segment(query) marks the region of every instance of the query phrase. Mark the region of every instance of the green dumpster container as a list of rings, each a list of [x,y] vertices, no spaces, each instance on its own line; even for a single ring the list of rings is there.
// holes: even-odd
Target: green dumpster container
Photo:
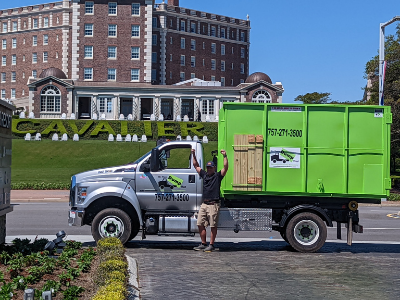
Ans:
[[[221,193],[227,199],[240,195],[291,196],[356,198],[360,203],[387,197],[391,188],[390,173],[390,126],[392,119],[390,107],[382,106],[347,105],[314,105],[247,103],[224,103],[219,115],[218,147],[227,151],[231,171],[222,182]],[[254,146],[251,136],[259,137],[262,141]],[[246,140],[238,145],[239,137],[247,135]],[[255,156],[250,149],[260,151]],[[260,174],[257,178],[257,167]],[[253,165],[256,171],[252,170]]]

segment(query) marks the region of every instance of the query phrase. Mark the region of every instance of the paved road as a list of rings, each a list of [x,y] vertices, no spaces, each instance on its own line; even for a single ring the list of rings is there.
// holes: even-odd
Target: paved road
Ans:
[[[237,234],[221,231],[217,239],[219,250],[213,253],[194,252],[191,248],[198,244],[198,237],[165,237],[149,236],[147,240],[141,242],[138,238],[127,244],[127,253],[138,260],[142,299],[337,299],[398,299],[400,294],[400,219],[390,218],[386,214],[399,213],[400,207],[360,207],[360,217],[365,228],[365,234],[354,234],[355,243],[351,247],[346,245],[344,241],[336,241],[336,228],[328,229],[328,241],[317,254],[303,254],[295,252],[284,242],[276,232],[241,232]],[[9,239],[19,236],[33,237],[38,234],[51,238],[60,229],[66,230],[70,237],[87,242],[92,241],[89,227],[68,227],[67,222],[68,203],[42,203],[19,203],[14,206],[14,212],[8,215],[7,235]]]

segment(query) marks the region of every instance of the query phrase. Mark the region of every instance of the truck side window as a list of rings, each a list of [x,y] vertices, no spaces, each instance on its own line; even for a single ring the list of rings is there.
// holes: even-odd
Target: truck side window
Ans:
[[[165,148],[161,151],[160,156],[161,162],[163,166],[163,169],[190,169],[191,167],[191,160],[190,162],[191,154],[191,147],[185,145],[186,147]]]

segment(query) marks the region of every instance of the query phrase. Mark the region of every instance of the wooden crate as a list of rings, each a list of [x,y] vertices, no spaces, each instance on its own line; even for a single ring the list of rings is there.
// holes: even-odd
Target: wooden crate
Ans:
[[[262,176],[263,168],[263,135],[234,135],[234,168],[233,189],[236,190],[257,191],[261,191],[263,180]]]

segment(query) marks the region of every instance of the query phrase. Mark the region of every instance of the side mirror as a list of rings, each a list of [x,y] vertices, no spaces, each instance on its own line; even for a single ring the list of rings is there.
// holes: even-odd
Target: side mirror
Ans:
[[[153,148],[151,152],[150,163],[150,171],[152,172],[156,172],[160,170],[160,157],[159,159],[160,152],[158,148]]]
[[[144,163],[141,165],[140,172],[149,172],[150,170],[150,164],[148,163]]]

